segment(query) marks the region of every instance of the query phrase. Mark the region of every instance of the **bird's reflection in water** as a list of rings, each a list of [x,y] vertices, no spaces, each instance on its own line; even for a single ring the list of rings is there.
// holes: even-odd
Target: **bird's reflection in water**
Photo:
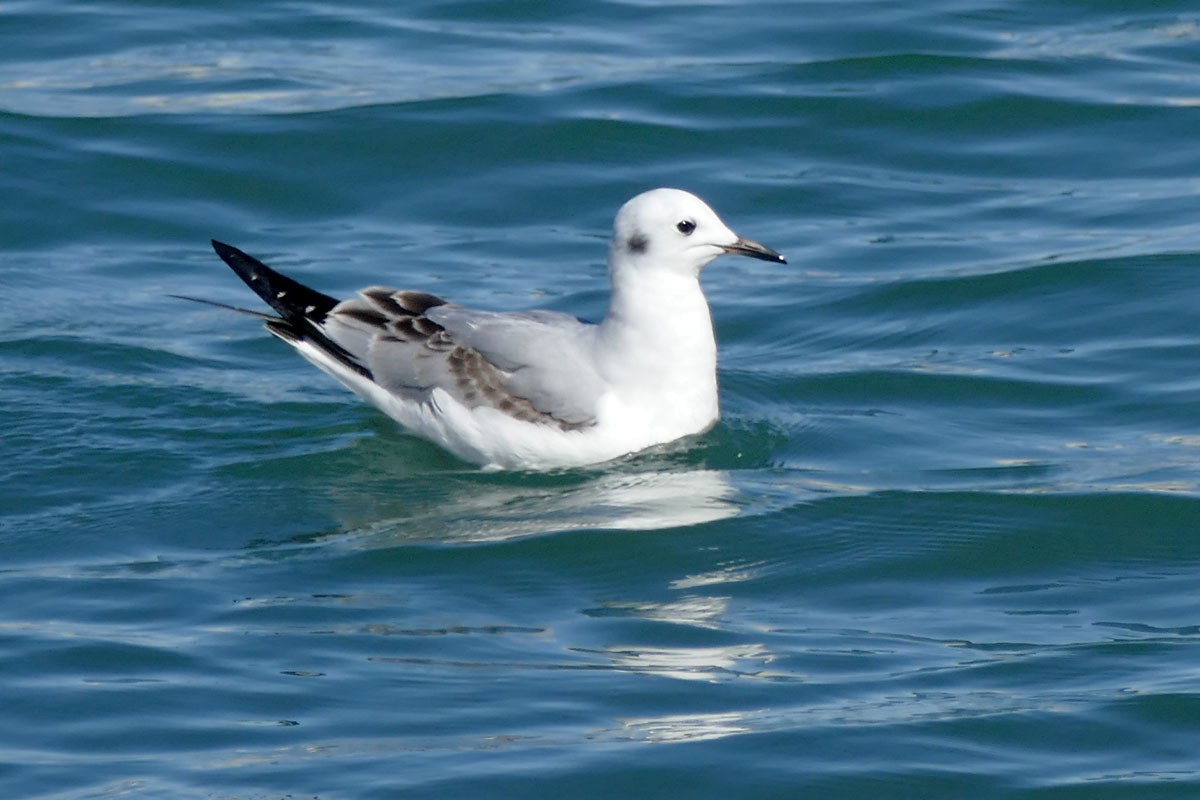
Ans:
[[[691,526],[733,517],[742,510],[737,491],[724,471],[698,469],[685,471],[604,474],[566,485],[524,485],[507,482],[492,484],[476,482],[441,483],[436,501],[407,504],[402,517],[364,523],[346,520],[340,535],[369,548],[424,541],[451,543],[494,542],[572,530],[618,530],[637,531]]]

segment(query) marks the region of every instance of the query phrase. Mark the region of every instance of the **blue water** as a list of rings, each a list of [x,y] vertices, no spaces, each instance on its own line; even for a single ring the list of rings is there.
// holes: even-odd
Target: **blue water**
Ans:
[[[801,3],[261,3],[49,2],[0,3],[0,770],[2,798],[797,798],[1191,798],[1200,796],[1200,332],[1200,14],[1192,3],[1059,2]],[[722,422],[706,435],[602,467],[549,474],[484,474],[401,432],[243,317],[169,298],[180,293],[251,307],[256,301],[207,247],[211,236],[233,243],[332,295],[382,281],[497,309],[548,307],[594,318],[604,313],[606,239],[614,210],[632,194],[664,184],[705,196],[737,231],[787,253],[790,266],[721,258],[704,274],[721,348]]]

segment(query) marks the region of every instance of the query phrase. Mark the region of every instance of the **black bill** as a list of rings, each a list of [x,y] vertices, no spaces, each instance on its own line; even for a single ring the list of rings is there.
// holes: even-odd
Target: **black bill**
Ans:
[[[786,264],[786,258],[776,251],[754,241],[740,238],[732,244],[723,247],[727,253],[747,256],[762,260]]]

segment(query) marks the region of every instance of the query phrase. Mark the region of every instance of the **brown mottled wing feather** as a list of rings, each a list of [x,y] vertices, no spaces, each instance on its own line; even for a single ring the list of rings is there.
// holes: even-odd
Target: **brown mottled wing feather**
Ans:
[[[398,291],[385,287],[371,287],[360,292],[358,297],[341,302],[328,313],[323,325],[326,334],[343,349],[360,355],[376,383],[400,395],[410,394],[416,399],[433,388],[442,388],[468,407],[492,407],[519,420],[552,425],[564,430],[578,429],[592,423],[591,415],[555,413],[555,409],[541,407],[512,389],[512,372],[501,368],[475,347],[459,342],[454,334],[426,315],[433,308],[455,308],[434,295],[411,291]]]

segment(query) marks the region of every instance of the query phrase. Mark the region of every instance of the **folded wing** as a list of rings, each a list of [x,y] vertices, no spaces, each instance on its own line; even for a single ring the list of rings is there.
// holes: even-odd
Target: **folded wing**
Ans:
[[[591,370],[588,354],[596,327],[566,315],[545,311],[514,314],[477,311],[450,304],[431,294],[377,286],[364,289],[356,297],[340,302],[286,277],[235,248],[213,241],[215,251],[280,317],[266,321],[267,330],[289,342],[308,342],[323,351],[338,367],[369,379],[396,396],[422,403],[436,387],[470,408],[489,407],[520,420],[574,430],[594,423],[596,398],[602,394],[601,379]]]

